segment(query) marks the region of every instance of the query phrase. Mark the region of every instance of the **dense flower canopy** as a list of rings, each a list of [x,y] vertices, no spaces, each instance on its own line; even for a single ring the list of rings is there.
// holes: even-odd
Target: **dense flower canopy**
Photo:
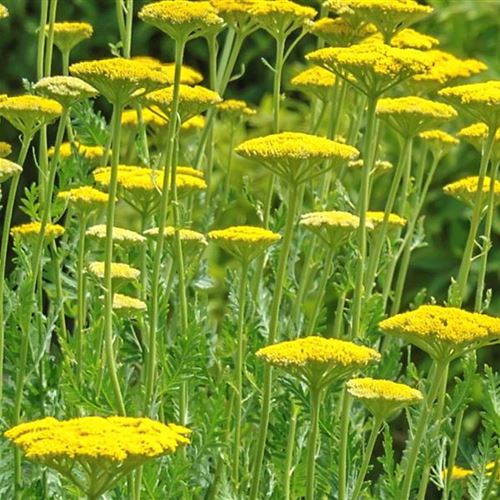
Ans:
[[[478,198],[479,179],[478,176],[469,176],[446,185],[443,189],[444,193],[453,197],[473,207],[476,203]],[[485,176],[482,186],[483,197],[481,197],[483,204],[487,204],[487,197],[485,196],[493,187],[494,199],[494,203],[496,204],[500,202],[500,181],[495,179],[494,183],[489,176]]]
[[[89,23],[83,22],[57,22],[53,24],[54,36],[54,43],[61,52],[68,52],[82,41],[91,37],[93,33],[93,28]],[[46,27],[46,32],[50,31],[48,24]]]
[[[43,96],[54,100],[58,102],[64,107],[68,107],[83,99],[97,96],[97,90],[82,80],[78,78],[66,76],[54,76],[52,77],[46,77],[37,82],[33,87],[36,92]]]

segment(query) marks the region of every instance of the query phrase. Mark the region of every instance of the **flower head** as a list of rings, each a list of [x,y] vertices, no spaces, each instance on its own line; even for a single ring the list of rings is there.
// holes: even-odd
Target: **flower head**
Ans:
[[[479,178],[476,176],[470,176],[446,185],[443,189],[444,193],[457,199],[473,207],[477,201],[479,192],[478,189]],[[492,187],[492,179],[485,175],[482,187],[483,195],[488,193],[493,186],[494,192],[494,203],[496,204],[500,203],[500,180],[495,180]],[[485,196],[482,196],[483,205],[486,205],[488,201]]]
[[[271,245],[280,240],[281,236],[269,230],[258,227],[250,226],[233,226],[225,229],[209,231],[208,235],[209,239],[218,243],[229,253],[245,262],[249,262],[260,255]]]
[[[367,211],[366,214],[366,219],[372,226],[374,230],[381,226],[383,222],[385,214],[383,211]],[[403,218],[396,214],[390,213],[388,219],[388,225],[389,229],[396,229],[403,228],[407,224],[407,220]]]
[[[305,70],[293,77],[290,82],[294,86],[299,88],[304,92],[309,93],[321,100],[326,101],[330,98],[331,90],[335,82],[335,75],[330,71],[318,66],[313,67]]]
[[[463,85],[445,88],[439,91],[439,95],[462,108],[480,122],[484,123],[495,130],[500,127],[500,81],[489,81],[487,82]]]
[[[482,151],[483,145],[487,138],[489,130],[488,126],[484,123],[479,122],[471,125],[460,130],[457,134],[458,136],[471,144],[480,152]],[[491,155],[494,162],[500,160],[500,126],[496,132]]]
[[[1,141],[0,142],[0,159],[3,158],[10,156],[10,155],[12,152],[12,146],[8,143]]]
[[[256,110],[250,107],[246,102],[242,100],[232,99],[224,100],[216,105],[217,110],[221,115],[229,117],[231,119],[240,119],[244,117],[252,116],[256,114]]]
[[[53,24],[54,36],[54,43],[62,53],[68,53],[78,44],[82,41],[91,37],[93,33],[93,29],[91,25],[85,22],[58,22]],[[48,31],[50,26],[46,25],[46,34]]]
[[[70,65],[71,74],[83,80],[94,87],[113,104],[127,105],[133,99],[167,85],[169,81],[166,75],[140,62],[117,57],[115,58],[81,62]]]
[[[376,160],[373,166],[373,169],[370,175],[373,176],[378,176],[390,172],[393,168],[393,164],[386,160]],[[359,160],[352,161],[348,163],[348,167],[352,169],[361,170],[364,165],[364,159],[357,159]]]
[[[165,63],[150,56],[134,56],[132,59],[148,66],[152,69],[162,72],[168,79],[168,85],[174,85],[175,63]],[[203,80],[203,75],[188,65],[181,65],[180,82],[181,84],[190,85],[195,85],[199,83]]]
[[[179,228],[179,235],[182,247],[186,260],[195,260],[208,245],[205,235],[199,232],[185,228]],[[175,228],[172,226],[165,226],[163,232],[167,245],[167,249],[171,255],[175,255]],[[159,231],[158,227],[148,229],[144,233],[145,236],[157,238]]]
[[[112,227],[112,238],[115,243],[126,245],[135,245],[144,243],[146,240],[143,236],[131,230],[126,229],[117,227]],[[99,224],[89,227],[86,232],[86,236],[100,240],[106,240],[106,231],[107,229],[105,224]]]
[[[404,137],[410,138],[415,136],[422,131],[434,127],[436,124],[453,119],[457,116],[457,112],[450,106],[445,104],[414,96],[391,98],[384,98],[379,100],[377,104],[376,113],[378,117],[385,120],[400,134]]]
[[[467,469],[457,465],[454,465],[451,471],[451,479],[454,480],[462,481],[473,475],[473,471],[469,469]],[[446,478],[448,474],[448,469],[444,469],[442,472],[442,478]]]
[[[383,420],[387,420],[393,416],[403,408],[412,404],[420,402],[424,399],[421,392],[404,384],[398,383],[388,380],[368,378],[358,378],[349,380],[346,385],[350,395],[363,402],[376,419]]]
[[[207,1],[193,1],[177,0],[175,1],[161,1],[152,3],[144,6],[139,13],[139,18],[148,24],[150,24],[164,32],[176,41],[183,41],[205,35],[215,30],[217,31],[221,29],[223,25],[223,20],[218,16],[215,8]]]
[[[449,360],[461,355],[466,350],[474,349],[500,338],[500,319],[483,314],[473,313],[453,307],[444,307],[436,305],[423,305],[412,311],[399,314],[382,321],[379,326],[382,331],[387,334],[401,337],[425,351],[436,360]]]
[[[86,212],[98,208],[106,206],[109,200],[109,195],[98,190],[90,186],[80,186],[82,187],[73,188],[69,190],[59,192],[57,198],[65,201],[74,207],[78,210]]]
[[[102,159],[105,155],[105,148],[101,146],[93,146],[82,144],[78,142],[70,143],[71,142],[66,142],[61,144],[59,151],[59,156],[63,159],[67,159],[73,156],[80,156],[91,162],[96,162]],[[51,147],[48,152],[49,157],[52,157],[54,153],[54,147]]]
[[[344,244],[347,242],[351,234],[357,230],[359,226],[359,218],[356,216],[347,212],[337,211],[323,211],[321,212],[313,212],[302,215],[300,221],[300,225],[308,229],[318,235],[325,243],[330,248],[335,248]]]
[[[217,93],[202,86],[196,86],[192,87],[185,85],[180,85],[179,94],[179,106],[178,110],[182,123],[193,117],[205,111],[222,100]],[[170,116],[173,97],[173,87],[171,86],[150,93],[144,97],[144,102],[148,107],[155,106],[159,108],[166,116]]]
[[[20,424],[5,432],[5,437],[22,450],[29,460],[35,461],[60,472],[71,471],[68,475],[69,480],[74,479],[75,469],[78,473],[78,486],[82,489],[82,493],[91,497],[95,497],[105,493],[118,479],[130,473],[134,469],[153,459],[169,454],[190,443],[190,429],[174,424],[165,424],[146,418],[118,417],[94,417],[90,416],[60,421],[51,417]]]
[[[4,100],[0,100],[0,115],[7,119],[13,126],[26,136],[30,137],[36,133],[42,126],[49,124],[59,117],[62,112],[62,106],[57,102],[53,100],[41,97],[29,95],[22,95],[24,96],[10,97]]]
[[[420,50],[429,50],[440,44],[437,38],[419,32],[410,28],[406,28],[401,31],[392,38],[390,44],[395,47],[402,48],[412,48]]]
[[[7,8],[2,4],[0,4],[0,19],[3,19],[8,17],[9,16],[9,12]]]
[[[118,280],[135,281],[139,278],[140,274],[139,270],[127,264],[123,263],[111,263],[111,276],[113,280]],[[88,266],[88,270],[90,274],[99,279],[104,279],[105,273],[105,263],[103,262],[93,261]]]
[[[34,90],[44,97],[52,99],[60,103],[63,107],[68,108],[77,102],[97,95],[97,90],[82,80],[78,78],[67,76],[54,76],[43,78],[34,85]]]
[[[342,78],[346,79],[363,93],[370,95],[380,95],[389,88],[412,76],[426,71],[430,65],[424,53],[414,49],[402,49],[376,42],[377,43],[364,43],[353,45],[349,47],[332,47],[320,49],[308,54],[306,58],[310,61],[332,71]]]
[[[315,336],[312,336],[279,343],[265,347],[257,351],[256,356],[273,365],[277,366],[317,388],[322,388],[333,381],[348,376],[352,373],[372,363],[380,360],[380,354],[373,349],[346,341]]]
[[[131,316],[140,313],[147,311],[147,305],[142,301],[136,298],[131,297],[123,294],[115,293],[113,296],[112,307],[113,311],[121,316]]]
[[[211,0],[211,4],[215,7],[217,13],[226,23],[230,27],[244,36],[247,36],[257,29],[258,25],[256,20],[252,14],[251,9],[252,5],[262,0]]]
[[[41,222],[31,222],[20,225],[11,228],[10,232],[13,238],[19,241],[22,241],[28,244],[33,244],[37,239],[40,234],[41,228]],[[47,223],[44,229],[44,243],[48,244],[66,232],[63,227],[57,224]]]
[[[4,182],[14,175],[20,175],[22,172],[22,167],[16,163],[0,157],[0,183]]]
[[[372,24],[361,24],[353,25],[346,19],[342,17],[333,18],[323,17],[312,24],[311,31],[329,45],[335,47],[345,47],[359,42],[366,37],[376,32],[376,27]]]
[[[434,155],[439,157],[445,154],[454,146],[458,145],[459,141],[451,135],[445,132],[440,130],[435,129],[419,133],[419,137],[428,144],[430,148]]]
[[[356,148],[321,137],[297,132],[283,132],[245,141],[234,150],[240,155],[244,157],[257,160],[264,164],[267,168],[290,183],[299,184],[325,172],[325,169],[341,165],[356,158],[360,154]],[[317,171],[314,167],[329,159],[328,165]]]

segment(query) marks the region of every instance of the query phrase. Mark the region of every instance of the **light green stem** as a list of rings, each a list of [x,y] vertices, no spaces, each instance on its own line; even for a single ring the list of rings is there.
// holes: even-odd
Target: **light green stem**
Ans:
[[[344,310],[347,292],[343,290],[339,295],[338,299],[335,313],[335,317],[332,330],[332,338],[340,338],[342,331],[343,322],[344,316]]]
[[[373,417],[372,427],[366,448],[364,451],[362,464],[352,493],[351,498],[355,499],[360,498],[361,491],[371,459],[376,441],[378,435],[383,423],[383,421]]]
[[[48,15],[49,0],[41,0],[40,20],[39,25],[38,37],[37,46],[37,80],[40,80],[44,75],[44,59],[45,47],[46,27]]]
[[[123,9],[123,0],[115,0],[115,8],[117,21],[118,25],[120,39],[123,48],[125,47],[126,33],[126,26],[125,17]]]
[[[268,340],[267,344],[274,344],[278,337],[279,315],[283,295],[289,254],[291,246],[297,205],[297,186],[293,185],[289,187],[287,217],[279,260],[273,297],[271,305],[271,310]],[[267,364],[264,368],[264,375],[261,416],[257,441],[257,446],[254,458],[251,487],[249,497],[250,500],[255,500],[259,495],[259,488],[270,413],[270,407],[272,387],[272,367]]]
[[[320,388],[312,387],[310,389],[311,419],[311,425],[308,442],[307,466],[306,479],[306,500],[314,500],[315,486],[315,476],[316,454],[319,447],[319,420],[322,395],[322,391]]]
[[[126,12],[125,37],[123,41],[123,49],[125,58],[130,58],[131,54],[132,38],[132,31],[134,15],[134,0],[127,0]]]
[[[62,70],[63,76],[68,76],[69,74],[69,63],[70,51],[66,51],[68,50],[62,52]]]
[[[84,269],[85,247],[85,235],[87,223],[87,216],[85,213],[81,213],[81,218],[79,221],[79,233],[78,248],[77,252],[78,256],[77,265],[77,317],[75,333],[76,355],[75,354],[76,368],[76,376],[78,385],[80,388],[83,358],[83,331],[85,327],[85,278]]]
[[[456,416],[455,420],[455,424],[453,430],[453,438],[451,444],[448,460],[447,466],[447,470],[442,500],[448,500],[450,492],[452,480],[452,475],[450,472],[454,469],[457,454],[461,431],[463,419],[465,411],[465,407],[463,407]]]
[[[352,404],[352,398],[344,389],[340,425],[339,461],[339,471],[338,500],[346,500],[347,476],[347,452],[349,437],[349,430],[350,412]]]
[[[284,500],[290,500],[291,485],[292,471],[293,457],[294,453],[297,425],[299,411],[299,407],[292,401],[292,407],[290,423],[290,427],[288,433],[288,440],[285,464],[284,479],[284,487],[283,485],[284,493]]]
[[[58,0],[51,0],[49,12],[49,27],[47,35],[46,53],[45,58],[44,76],[51,76],[52,60],[54,40],[54,24],[56,20],[56,17]]]

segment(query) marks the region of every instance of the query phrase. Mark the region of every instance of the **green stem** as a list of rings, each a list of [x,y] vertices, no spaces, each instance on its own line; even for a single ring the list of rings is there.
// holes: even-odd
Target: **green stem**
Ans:
[[[404,475],[404,479],[401,490],[400,500],[408,500],[410,495],[411,488],[419,451],[422,442],[427,432],[427,427],[430,414],[432,410],[434,401],[442,384],[443,375],[447,372],[448,361],[435,361],[430,378],[430,386],[429,391],[422,406],[416,430],[409,446]]]
[[[134,0],[127,0],[126,13],[126,20],[124,38],[123,43],[124,57],[129,59],[131,55],[132,37],[132,31],[134,15]]]
[[[54,40],[54,24],[56,20],[56,17],[58,0],[51,0],[49,14],[49,29],[47,35],[46,54],[45,59],[44,76],[50,76],[51,72]]]
[[[62,70],[63,76],[68,76],[69,74],[69,62],[70,52],[66,50],[62,52]]]
[[[299,411],[299,407],[292,401],[292,409],[290,421],[290,427],[288,433],[288,441],[286,454],[284,478],[284,487],[283,485],[284,493],[284,500],[290,500],[291,485],[292,471],[293,457],[294,453],[297,425]]]
[[[369,154],[373,151],[372,145],[376,128],[375,125],[376,118],[375,111],[378,98],[375,96],[368,96],[367,111],[367,125],[363,150],[367,156],[364,157],[360,195],[358,206],[359,225],[358,234],[358,259],[355,280],[355,287],[352,308],[351,338],[356,338],[361,335],[360,328],[361,312],[363,300],[363,278],[365,274],[365,270],[367,250],[367,242],[366,215],[369,205],[369,201],[368,197],[369,193],[370,176],[375,160],[374,155]]]
[[[106,361],[119,414],[124,416],[126,413],[125,406],[120,386],[113,343],[113,313],[112,306],[113,296],[111,266],[113,259],[113,240],[112,236],[114,224],[117,187],[117,177],[120,154],[121,132],[121,117],[123,106],[120,102],[115,102],[113,108],[113,114],[112,119],[113,123],[111,176],[109,188],[109,199],[106,214],[106,234],[104,258],[104,288],[105,292],[104,317],[104,337]]]
[[[46,26],[47,22],[49,1],[47,0],[41,0],[40,20],[39,27],[37,46],[37,80],[40,80],[44,75],[44,58],[45,48]]]
[[[483,147],[478,182],[477,193],[468,236],[461,262],[456,284],[455,292],[453,294],[452,300],[450,305],[460,307],[464,299],[473,256],[475,241],[478,230],[481,220],[483,206],[483,187],[489,161],[495,138],[495,130],[490,127],[488,135]]]
[[[339,461],[339,471],[338,500],[346,500],[347,474],[347,452],[349,437],[349,430],[350,412],[352,404],[352,399],[347,391],[344,390],[343,397],[340,425]]]
[[[311,425],[308,442],[307,466],[306,479],[306,500],[314,500],[315,486],[315,476],[316,454],[319,447],[319,421],[322,392],[321,388],[311,387],[310,390],[311,418]]]
[[[246,292],[248,268],[248,263],[244,261],[241,267],[241,272],[239,292],[239,308],[237,334],[237,342],[235,372],[235,416],[236,420],[235,424],[233,448],[233,458],[232,462],[233,468],[233,480],[237,492],[239,485],[239,475],[240,457],[241,435],[242,400],[244,360],[245,358],[244,347],[246,342],[245,335],[245,318]]]
[[[315,254],[317,241],[314,237],[311,241],[304,257],[301,271],[298,283],[299,284],[295,299],[293,304],[291,313],[292,321],[295,326],[297,331],[299,332],[302,322],[299,323],[305,296],[310,282],[310,278],[314,267],[313,262],[313,258]]]
[[[447,470],[442,500],[448,500],[450,492],[452,479],[452,475],[450,472],[454,469],[457,454],[461,431],[463,419],[465,411],[465,406],[459,412],[455,419],[455,423],[453,431],[453,438],[450,449],[447,466]]]
[[[231,120],[230,129],[230,136],[229,141],[227,162],[226,171],[226,175],[224,191],[224,202],[223,206],[227,204],[229,198],[229,194],[231,183],[231,179],[233,158],[233,154],[235,135],[235,124],[233,120]]]
[[[487,270],[488,256],[490,250],[492,246],[491,235],[496,206],[495,201],[495,182],[497,178],[500,164],[497,160],[492,168],[492,173],[490,176],[491,181],[488,196],[488,205],[485,224],[481,257],[480,262],[480,266],[477,285],[474,311],[481,312],[482,308],[486,274]]]
[[[125,17],[123,9],[123,0],[115,0],[115,8],[117,21],[118,25],[120,39],[123,48],[125,47],[126,33],[126,26]]]
[[[279,315],[285,283],[289,252],[291,247],[297,202],[297,186],[293,185],[289,187],[287,218],[284,232],[276,277],[275,287],[271,306],[271,310],[268,340],[268,344],[274,344],[278,337]],[[257,441],[257,446],[254,458],[251,487],[249,497],[250,500],[255,500],[259,495],[259,490],[266,440],[269,421],[272,386],[272,369],[270,365],[266,364],[264,368],[264,375],[261,416]]]
[[[383,424],[383,421],[374,417],[373,419],[372,426],[366,449],[364,450],[363,457],[363,461],[352,493],[351,498],[355,499],[360,498],[361,491],[371,459],[378,434]]]
[[[344,310],[346,298],[347,294],[346,291],[342,291],[338,297],[336,309],[334,322],[331,336],[334,338],[340,338],[342,331]]]
[[[75,354],[76,366],[76,374],[78,386],[80,387],[83,358],[83,331],[85,327],[85,280],[84,269],[85,247],[85,235],[87,223],[87,218],[86,214],[82,212],[81,215],[81,219],[79,222],[79,230],[77,270],[77,319],[75,333],[76,355]]]

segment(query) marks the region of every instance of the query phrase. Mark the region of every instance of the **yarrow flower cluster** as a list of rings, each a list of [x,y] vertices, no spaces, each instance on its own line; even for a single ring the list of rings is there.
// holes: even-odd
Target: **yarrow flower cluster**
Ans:
[[[382,225],[385,215],[385,213],[381,211],[367,211],[366,214],[366,218],[373,227],[374,231],[375,230]],[[388,219],[388,228],[393,229],[403,228],[407,223],[407,219],[403,218],[396,214],[390,213]]]
[[[15,163],[4,158],[0,158],[0,183],[4,182],[14,175],[18,175],[22,173],[22,167],[16,163]]]
[[[67,159],[76,156],[80,156],[91,162],[96,162],[102,159],[105,155],[105,148],[98,145],[93,146],[89,145],[86,145],[76,141],[72,143],[68,142],[62,143],[59,150],[59,157],[62,159]],[[54,156],[54,147],[51,147],[48,152],[49,157]]]
[[[327,101],[330,96],[331,91],[336,80],[335,75],[330,71],[318,66],[313,67],[305,70],[293,77],[290,83],[294,86],[299,88],[303,91],[311,94],[324,101]]]
[[[132,230],[116,227],[112,227],[112,237],[113,241],[120,244],[129,245],[140,244],[146,242],[146,238]],[[86,236],[100,240],[106,239],[106,233],[107,229],[105,224],[99,224],[89,227],[86,231]]]
[[[140,274],[139,270],[127,264],[123,263],[111,263],[111,276],[113,280],[120,280],[135,281],[139,278]],[[95,277],[99,279],[104,279],[105,263],[103,262],[93,261],[88,266],[88,271]]]
[[[57,197],[62,200],[66,201],[79,210],[87,211],[104,206],[109,202],[109,195],[98,190],[90,186],[82,186],[80,187],[74,188],[67,191],[62,191],[58,193]]]
[[[81,22],[58,22],[53,24],[54,39],[54,43],[62,53],[70,52],[74,47],[84,40],[90,38],[93,33],[93,28],[89,23]],[[49,26],[46,26],[46,33],[49,29]]]
[[[60,103],[64,108],[68,108],[77,102],[81,100],[97,96],[97,90],[82,80],[78,78],[66,76],[54,76],[52,77],[46,77],[37,82],[33,87],[35,91],[43,96],[54,100]]]
[[[457,199],[473,207],[477,201],[479,193],[478,189],[479,185],[479,178],[476,176],[470,176],[446,185],[443,189],[444,193]],[[485,176],[482,186],[482,191],[484,194],[489,193],[493,187],[494,199],[495,204],[500,203],[500,180],[493,180],[489,177]],[[482,198],[483,204],[487,204],[487,199],[483,196]]]
[[[113,296],[112,308],[114,312],[120,315],[124,316],[128,316],[144,312],[147,310],[147,306],[144,302],[139,299],[125,295],[117,293],[116,292]]]
[[[29,244],[33,244],[40,234],[42,226],[40,222],[36,221],[12,227],[10,233],[14,239],[21,240]],[[47,244],[64,234],[65,230],[61,225],[48,223],[44,229],[44,242]]]

